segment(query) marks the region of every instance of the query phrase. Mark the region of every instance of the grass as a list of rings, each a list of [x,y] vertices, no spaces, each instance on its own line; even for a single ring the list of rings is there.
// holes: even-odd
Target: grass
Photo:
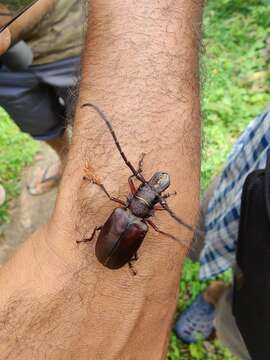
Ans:
[[[235,140],[253,117],[260,113],[269,101],[269,87],[270,81],[269,62],[259,54],[269,36],[270,22],[270,0],[209,0],[207,4],[204,21],[204,42],[205,50],[202,61],[202,66],[204,78],[203,91],[204,136],[202,171],[202,189],[206,188],[211,178],[219,172]],[[0,223],[8,222],[8,211],[10,200],[19,194],[19,182],[21,171],[32,159],[37,150],[37,144],[30,139],[27,135],[20,133],[4,112],[0,110],[0,182],[4,184],[7,191],[7,202],[0,210]],[[183,344],[172,334],[168,356],[168,360],[194,360],[198,359],[215,360],[233,360],[232,355],[219,344],[218,340],[206,341],[200,341],[196,344],[189,346]],[[199,265],[186,261],[180,286],[179,311],[184,309],[198,293],[208,285],[198,280]],[[226,281],[230,281],[230,272],[221,276]]]
[[[0,107],[0,179],[0,183],[3,184],[7,195],[7,200],[4,205],[0,209],[0,224],[3,225],[9,221],[9,214],[8,212],[11,200],[15,198],[19,194],[20,188],[20,176],[23,168],[31,162],[38,148],[38,144],[32,140],[29,136],[19,131],[17,127],[10,119],[7,114]]]
[[[206,73],[206,79],[203,90],[204,136],[204,147],[202,171],[202,185],[204,189],[212,176],[219,171],[234,141],[252,118],[259,114],[269,101],[269,85],[270,75],[268,62],[260,55],[260,50],[265,47],[265,42],[269,35],[270,16],[270,7],[255,0],[218,0],[210,0],[207,5],[204,22],[205,35],[204,40],[206,51],[203,58],[203,69]]]

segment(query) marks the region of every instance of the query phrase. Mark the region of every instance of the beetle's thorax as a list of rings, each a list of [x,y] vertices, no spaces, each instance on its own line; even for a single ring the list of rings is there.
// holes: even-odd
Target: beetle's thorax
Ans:
[[[158,202],[157,193],[147,184],[142,184],[134,195],[131,199],[129,204],[129,208],[132,213],[136,216],[142,218],[146,218],[151,216],[154,205]]]
[[[170,184],[170,179],[168,174],[164,172],[157,172],[151,178],[148,183],[141,184],[137,191],[131,199],[128,206],[131,212],[136,216],[142,218],[147,218],[153,215],[153,209],[155,205],[159,202],[159,196]]]

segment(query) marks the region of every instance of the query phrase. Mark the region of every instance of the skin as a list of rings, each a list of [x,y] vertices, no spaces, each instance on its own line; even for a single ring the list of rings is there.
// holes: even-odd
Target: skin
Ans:
[[[220,299],[227,287],[222,281],[212,281],[205,291],[204,290],[203,296],[206,302],[213,305],[217,305]]]
[[[11,37],[9,29],[5,29],[0,35],[0,55],[6,52],[10,45],[11,41]]]
[[[149,179],[153,173],[160,170],[170,173],[172,186],[167,190],[176,190],[178,194],[169,201],[171,206],[182,219],[192,225],[196,223],[199,201],[200,137],[199,73],[198,64],[202,2],[192,0],[160,1],[91,0],[90,5],[89,30],[86,43],[79,100],[76,113],[73,140],[53,216],[49,224],[26,241],[16,254],[2,270],[0,276],[0,324],[0,351],[2,359],[118,359],[165,359],[167,350],[168,339],[177,300],[180,271],[187,249],[171,239],[162,236],[150,230],[139,252],[140,257],[135,266],[138,275],[132,276],[127,266],[115,271],[107,269],[96,260],[94,253],[94,243],[76,245],[76,241],[89,236],[95,226],[104,223],[116,204],[109,202],[99,188],[83,179],[86,164],[92,168],[92,174],[102,181],[111,194],[124,199],[128,192],[127,179],[130,173],[120,157],[104,124],[95,111],[88,108],[81,109],[80,104],[90,101],[99,106],[111,120],[120,142],[129,160],[136,164],[142,151],[146,153],[144,165],[144,176]],[[192,234],[173,220],[164,212],[159,212],[153,220],[161,228],[187,241],[191,240]]]
[[[11,36],[10,31],[11,30],[7,29],[5,31],[1,33],[0,50],[0,55],[6,52],[6,51],[9,47],[11,42]],[[0,28],[6,24],[10,19],[10,17],[8,16],[0,16]],[[9,9],[5,5],[0,3],[0,12],[6,14],[10,13],[9,12]]]

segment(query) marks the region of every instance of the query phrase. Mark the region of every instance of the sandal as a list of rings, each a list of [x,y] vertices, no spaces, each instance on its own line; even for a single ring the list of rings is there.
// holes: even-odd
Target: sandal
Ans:
[[[210,337],[214,329],[215,306],[206,302],[202,294],[200,294],[188,308],[181,314],[176,323],[174,329],[177,335],[183,342],[188,344],[197,342],[199,338],[205,340]]]
[[[32,195],[39,195],[44,193],[50,190],[56,186],[57,186],[61,178],[62,174],[62,166],[60,162],[58,162],[53,164],[48,165],[45,169],[45,171],[43,166],[37,166],[34,170],[32,176],[31,175],[32,180],[27,183],[27,188],[28,192]]]

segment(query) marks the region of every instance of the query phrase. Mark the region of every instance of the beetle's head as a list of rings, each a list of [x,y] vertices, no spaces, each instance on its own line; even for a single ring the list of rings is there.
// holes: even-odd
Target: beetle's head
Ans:
[[[167,189],[170,185],[170,177],[168,173],[164,172],[156,172],[152,177],[148,183],[151,187],[152,187],[160,194]]]

